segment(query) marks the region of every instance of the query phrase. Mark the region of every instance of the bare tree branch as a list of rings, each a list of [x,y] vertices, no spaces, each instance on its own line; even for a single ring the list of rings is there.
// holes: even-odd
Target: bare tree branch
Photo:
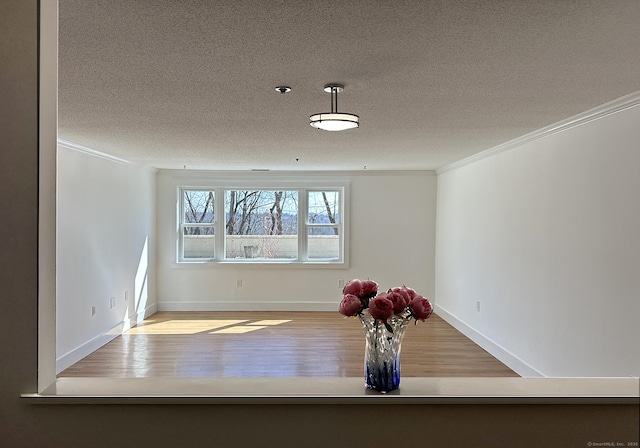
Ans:
[[[336,222],[335,217],[333,214],[325,192],[323,190],[322,195],[323,199],[327,212],[328,217],[330,222],[333,224]],[[338,235],[338,229],[334,227],[333,230],[335,235]]]

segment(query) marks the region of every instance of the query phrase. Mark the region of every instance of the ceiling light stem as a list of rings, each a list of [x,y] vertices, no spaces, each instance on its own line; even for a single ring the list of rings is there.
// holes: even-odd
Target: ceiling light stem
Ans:
[[[331,97],[331,113],[337,113],[338,108],[337,101],[337,96],[338,90],[336,86],[332,86]]]

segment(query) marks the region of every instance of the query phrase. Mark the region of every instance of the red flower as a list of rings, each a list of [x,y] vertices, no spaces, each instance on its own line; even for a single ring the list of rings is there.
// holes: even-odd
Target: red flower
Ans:
[[[360,299],[356,296],[352,294],[348,294],[344,296],[344,297],[339,306],[339,312],[346,316],[354,316],[359,312],[361,308],[361,304]]]
[[[372,317],[380,320],[384,322],[394,314],[394,306],[392,301],[388,298],[386,293],[383,293],[374,298],[370,300],[369,305],[369,311]]]
[[[361,297],[362,293],[362,282],[358,279],[355,279],[351,280],[344,286],[343,291],[343,295],[351,294],[357,296],[357,297]]]
[[[417,295],[411,302],[409,305],[411,312],[416,319],[423,321],[428,318],[429,318],[433,311],[432,307],[429,301],[423,296]]]
[[[386,295],[393,304],[394,314],[400,314],[405,311],[408,304],[407,298],[403,292],[399,291],[392,291]]]
[[[367,279],[361,282],[362,286],[361,294],[361,298],[370,298],[375,297],[378,291],[378,285],[375,281]]]
[[[397,287],[392,289],[392,291],[397,292],[399,292],[405,295],[407,302],[407,307],[409,304],[417,295],[416,291],[403,285],[402,287]]]

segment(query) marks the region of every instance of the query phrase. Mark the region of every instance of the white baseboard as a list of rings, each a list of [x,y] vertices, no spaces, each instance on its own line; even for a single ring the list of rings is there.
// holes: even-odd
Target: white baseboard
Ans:
[[[338,313],[339,302],[306,302],[302,303],[282,302],[270,302],[258,301],[254,302],[242,301],[189,302],[188,302],[174,302],[158,302],[158,311],[334,311]]]
[[[434,308],[434,312],[444,320],[466,336],[519,375],[523,377],[546,377],[542,373],[537,370],[490,339],[480,333],[435,303]]]
[[[120,322],[110,329],[103,333],[91,339],[80,346],[59,357],[56,358],[56,374],[58,374],[72,365],[76,363],[129,329],[136,326],[138,322],[157,312],[157,305],[154,304]]]

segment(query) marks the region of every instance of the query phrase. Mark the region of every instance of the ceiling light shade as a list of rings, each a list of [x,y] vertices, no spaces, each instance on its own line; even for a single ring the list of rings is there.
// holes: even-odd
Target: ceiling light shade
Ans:
[[[337,108],[337,94],[344,90],[344,86],[339,84],[329,84],[324,87],[324,91],[331,94],[331,112],[314,114],[310,116],[310,125],[315,128],[328,131],[340,131],[359,127],[359,118],[356,114],[342,113],[338,113]]]
[[[337,113],[321,113],[310,116],[310,125],[316,128],[328,131],[338,131],[356,128],[359,127],[359,119],[358,115]]]

